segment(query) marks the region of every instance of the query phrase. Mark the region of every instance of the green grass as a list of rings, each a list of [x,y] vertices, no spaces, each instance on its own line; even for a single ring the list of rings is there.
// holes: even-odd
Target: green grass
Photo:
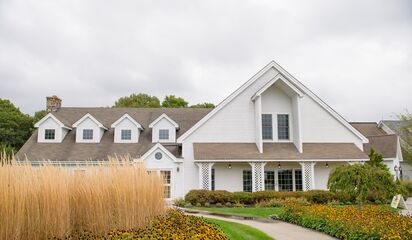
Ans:
[[[206,218],[204,219],[209,223],[214,225],[220,228],[230,240],[265,240],[274,239],[269,236],[263,232],[261,232],[261,231],[246,225],[238,223],[227,221],[220,220],[216,219]]]
[[[278,215],[282,212],[282,208],[278,207],[270,208],[257,208],[253,207],[249,208],[217,208],[197,207],[192,208],[194,209],[216,213],[223,213],[237,215],[242,216],[253,217],[268,218],[272,215]]]

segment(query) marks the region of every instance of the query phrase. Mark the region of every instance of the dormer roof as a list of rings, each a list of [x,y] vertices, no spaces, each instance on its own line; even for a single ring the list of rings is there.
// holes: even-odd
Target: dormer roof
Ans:
[[[127,118],[129,120],[138,127],[138,128],[143,130],[144,128],[135,120],[128,114],[126,113],[111,125],[111,128],[115,128],[117,125],[125,119]]]
[[[51,118],[57,123],[61,126],[60,127],[70,130],[71,130],[73,129],[69,126],[63,123],[51,113],[49,113],[45,116],[34,125],[34,127],[38,128],[38,127],[48,119]]]
[[[168,121],[177,129],[179,128],[179,125],[164,113],[161,115],[151,123],[150,122],[149,128],[153,128],[154,124],[155,126],[160,120],[165,119]]]
[[[109,129],[106,127],[95,118],[89,113],[88,113],[86,114],[82,117],[82,118],[75,122],[72,126],[74,128],[78,127],[84,120],[88,118],[92,120],[94,122],[101,128],[107,130]]]

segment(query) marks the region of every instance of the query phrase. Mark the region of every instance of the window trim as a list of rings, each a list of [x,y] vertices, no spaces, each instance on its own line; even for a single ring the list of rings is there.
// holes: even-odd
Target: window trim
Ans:
[[[290,141],[291,139],[291,133],[290,128],[291,130],[290,123],[290,114],[284,113],[277,113],[277,120],[276,118],[277,126],[277,137],[278,141]],[[289,138],[280,138],[280,134],[279,133],[280,131],[279,116],[287,116],[287,137]],[[283,125],[282,127],[284,127]]]
[[[82,129],[82,140],[88,141],[92,141],[94,138],[94,129]],[[91,133],[91,138],[85,138],[85,131],[90,131]]]
[[[56,140],[56,129],[45,129],[44,132],[44,140],[48,141],[55,140]],[[48,138],[48,131],[53,131],[53,138]]]
[[[274,133],[273,128],[274,130],[273,123],[273,114],[271,113],[262,113],[261,116],[261,123],[262,133],[261,131],[262,136],[262,140],[265,141],[273,141],[274,139]],[[271,122],[270,126],[271,130],[271,138],[264,138],[264,128],[263,117],[264,115],[269,116],[270,116],[270,120]]]
[[[131,141],[132,139],[132,130],[130,129],[121,129],[120,132],[120,140],[123,141]],[[127,131],[131,133],[129,134],[126,135],[131,137],[129,138],[123,138],[124,134],[123,136],[124,131]]]
[[[158,134],[158,139],[161,140],[165,141],[170,140],[170,130],[168,129],[159,129],[158,132],[159,136]],[[162,135],[161,133],[162,131],[167,132],[167,138],[163,138],[161,137]]]

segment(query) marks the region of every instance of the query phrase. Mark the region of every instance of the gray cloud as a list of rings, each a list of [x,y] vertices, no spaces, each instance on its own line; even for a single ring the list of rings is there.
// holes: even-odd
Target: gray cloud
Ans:
[[[40,1],[2,0],[0,4],[0,97],[10,99],[24,111],[30,113],[45,107],[45,96],[55,94],[61,97],[65,106],[111,106],[117,98],[136,92],[144,92],[161,97],[167,94],[175,94],[184,97],[191,103],[209,101],[218,103],[271,60],[275,60],[316,93],[346,118],[353,121],[380,120],[412,108],[410,93],[412,88],[412,5],[410,1],[387,1],[383,0],[349,1],[321,0],[309,1],[149,1],[56,1],[48,0]]]

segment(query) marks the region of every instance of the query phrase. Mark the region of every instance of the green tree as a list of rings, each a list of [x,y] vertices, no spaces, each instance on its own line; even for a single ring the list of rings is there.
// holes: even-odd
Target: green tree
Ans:
[[[183,99],[184,98],[173,96],[175,95],[170,95],[166,96],[162,103],[162,107],[169,108],[183,108],[188,106],[188,102]]]
[[[122,97],[118,99],[113,107],[126,107],[145,108],[157,108],[161,107],[159,99],[157,97],[148,95],[149,94],[142,93],[138,93],[140,94],[132,94],[129,96]]]
[[[392,175],[387,171],[375,166],[368,164],[355,164],[353,165],[345,165],[337,167],[330,175],[328,181],[328,188],[333,192],[342,192],[348,194],[355,199],[359,210],[361,210],[363,205],[366,201],[369,192],[376,192],[383,193],[387,198],[395,193],[397,188]]]
[[[369,154],[368,153],[369,159],[370,160],[365,163],[370,165],[381,168],[381,169],[389,172],[389,171],[388,167],[384,164],[384,160],[382,155],[377,152],[372,148],[371,147]]]
[[[36,112],[35,113],[33,117],[33,122],[36,123],[42,119],[43,117],[47,115],[47,111],[45,110],[41,110]]]
[[[205,103],[200,103],[193,105],[189,106],[192,108],[215,108],[215,105],[213,103],[203,102]]]
[[[31,135],[34,130],[33,123],[33,119],[28,115],[23,113],[8,100],[4,99],[0,99],[0,145],[5,146],[12,147],[16,149],[16,150],[20,148]]]
[[[403,159],[409,163],[410,164],[412,164],[412,114],[407,111],[406,110],[406,114],[399,115],[399,119],[405,123],[400,129],[400,137],[403,142],[402,147],[402,151]]]

